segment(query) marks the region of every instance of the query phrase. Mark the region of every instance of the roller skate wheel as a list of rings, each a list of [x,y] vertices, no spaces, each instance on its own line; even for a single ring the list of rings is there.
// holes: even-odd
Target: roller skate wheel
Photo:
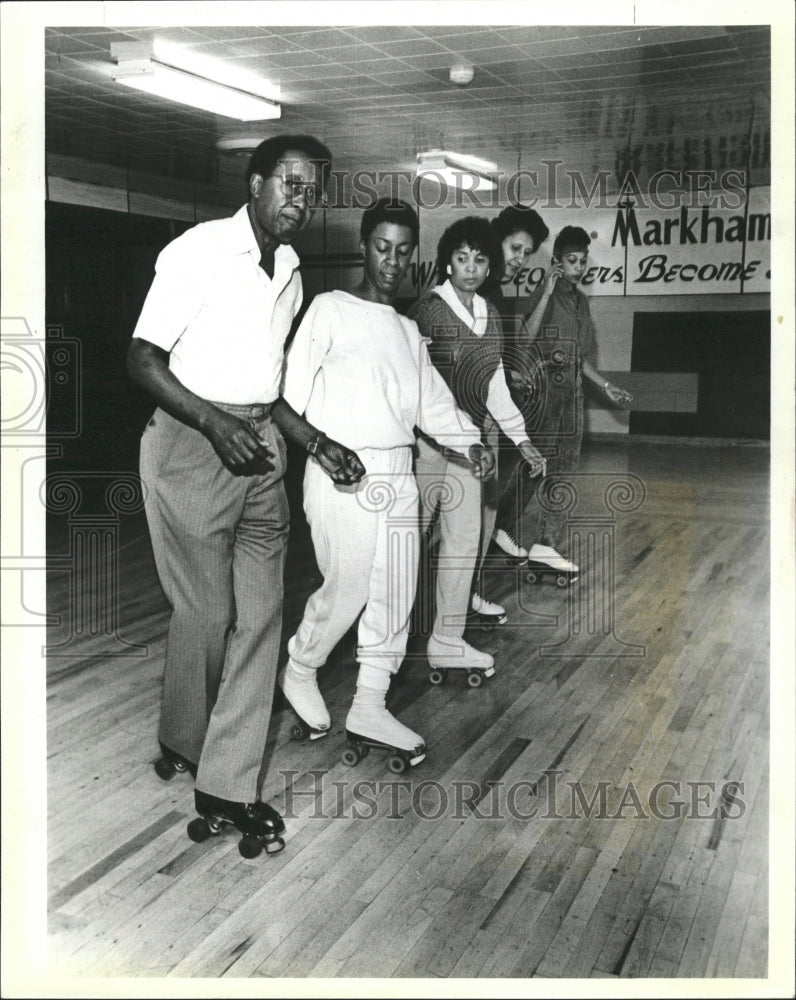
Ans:
[[[283,838],[279,836],[277,836],[272,839],[266,840],[264,843],[264,849],[267,854],[276,854],[285,848],[285,842]]]
[[[296,741],[304,741],[309,737],[310,733],[309,727],[308,727],[302,722],[296,722],[291,726],[290,733],[291,738]]]
[[[469,687],[474,688],[480,687],[483,683],[484,678],[480,671],[471,671],[468,673],[467,682]]]
[[[353,767],[360,761],[360,753],[354,747],[349,747],[343,751],[342,757],[342,761],[346,766]]]
[[[165,781],[171,780],[174,776],[177,770],[174,763],[166,758],[164,757],[157,760],[154,765],[154,768],[158,777]]]
[[[442,669],[432,669],[429,673],[429,680],[432,685],[440,685],[446,680],[446,671]]]
[[[262,850],[262,842],[255,835],[246,835],[240,841],[238,845],[239,852],[244,858],[251,859],[258,857]]]
[[[187,829],[188,836],[193,842],[200,843],[208,839],[211,835],[211,829],[207,820],[202,817],[193,819],[189,823]]]
[[[556,586],[562,589],[568,587],[569,580],[566,576],[562,575],[558,575],[556,579]]]
[[[530,584],[534,584],[540,582],[541,577],[537,572],[533,571],[528,571],[526,574],[526,582]]]
[[[409,766],[406,758],[398,754],[394,754],[389,759],[388,765],[391,772],[397,774],[401,774],[405,772]]]

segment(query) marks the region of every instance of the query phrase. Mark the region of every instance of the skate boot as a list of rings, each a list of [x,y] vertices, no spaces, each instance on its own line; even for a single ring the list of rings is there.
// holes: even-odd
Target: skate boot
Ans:
[[[165,781],[169,781],[178,773],[189,773],[195,780],[198,766],[160,742],[161,756],[154,764],[154,768],[158,776]]]
[[[504,624],[507,620],[505,608],[496,603],[485,600],[477,592],[472,594],[471,601],[471,610],[468,616],[468,625],[479,627],[484,631],[488,631],[499,625]]]
[[[466,670],[468,686],[475,688],[480,687],[484,679],[495,675],[494,660],[490,654],[477,650],[460,637],[431,635],[427,645],[427,654],[430,668],[429,677],[430,682],[435,685],[442,684],[446,679],[448,670]]]
[[[425,759],[425,745],[422,738],[398,721],[385,707],[386,692],[358,684],[355,696],[346,720],[346,734],[348,745],[342,756],[343,763],[353,767],[373,749],[384,750],[390,753],[388,766],[393,773],[400,774]]]
[[[494,542],[503,552],[514,560],[523,561],[528,558],[528,551],[518,543],[516,539],[508,532],[502,529],[498,529],[495,533],[493,537]]]
[[[553,576],[558,587],[563,588],[568,586],[578,578],[579,570],[578,566],[559,554],[555,549],[550,546],[534,544],[528,554],[526,578],[527,582],[532,583],[541,582],[546,575]]]
[[[278,853],[285,845],[282,837],[285,827],[280,814],[269,805],[261,801],[248,804],[226,800],[195,790],[195,804],[199,817],[194,819],[188,824],[187,831],[191,840],[198,843],[221,833],[225,826],[233,826],[243,834],[239,844],[239,851],[242,856],[249,859],[257,857],[263,849],[269,854]]]
[[[317,739],[327,735],[330,725],[330,717],[324,701],[317,684],[317,670],[297,663],[291,658],[278,678],[278,683],[298,719],[291,729],[292,738],[298,740]]]

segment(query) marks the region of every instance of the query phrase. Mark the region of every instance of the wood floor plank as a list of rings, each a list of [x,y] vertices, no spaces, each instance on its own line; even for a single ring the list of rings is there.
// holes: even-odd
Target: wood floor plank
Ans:
[[[767,456],[723,450],[646,449],[630,445],[586,450],[582,498],[589,511],[600,511],[606,472],[614,461],[644,479],[647,499],[637,511],[615,518],[614,633],[601,632],[588,587],[603,586],[589,569],[573,590],[525,583],[518,572],[491,563],[488,592],[506,605],[510,624],[490,633],[468,629],[469,641],[494,655],[498,672],[478,691],[452,676],[441,688],[429,685],[422,635],[414,636],[390,697],[396,715],[427,738],[428,758],[405,776],[392,776],[377,752],[352,769],[341,764],[344,723],[356,682],[355,633],[347,633],[319,677],[334,722],[327,738],[302,745],[291,740],[292,713],[277,693],[268,740],[264,795],[287,815],[287,848],[276,857],[243,860],[232,832],[200,845],[188,841],[184,828],[193,811],[192,782],[185,776],[165,784],[153,773],[164,646],[169,612],[157,582],[143,518],[125,526],[119,544],[118,634],[145,647],[143,657],[111,657],[113,636],[88,636],[48,662],[49,940],[53,966],[81,977],[91,974],[152,978],[412,977],[502,979],[762,977],[768,962],[769,669]],[[297,506],[286,581],[282,653],[319,578],[306,528]],[[69,637],[70,578],[50,573],[50,603],[63,617],[51,634],[55,643]],[[742,782],[732,816],[710,815],[728,781]],[[658,804],[685,803],[665,817],[650,814],[650,794],[665,781]],[[687,815],[700,791],[710,790],[702,819]],[[619,641],[643,646],[643,656],[622,657]]]
[[[756,885],[756,878],[743,872],[736,872],[732,879],[706,966],[706,976],[711,977],[732,978],[737,962],[738,950],[742,940],[746,921]]]

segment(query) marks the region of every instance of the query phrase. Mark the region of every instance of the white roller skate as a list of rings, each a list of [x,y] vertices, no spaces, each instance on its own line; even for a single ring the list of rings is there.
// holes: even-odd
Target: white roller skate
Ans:
[[[385,707],[386,691],[369,688],[359,684],[350,710],[346,720],[346,734],[348,745],[342,756],[343,763],[353,767],[373,749],[384,750],[390,753],[389,767],[392,772],[399,774],[420,763],[425,757],[425,745],[422,738],[400,722]]]
[[[435,685],[442,684],[446,678],[448,670],[466,670],[468,686],[475,688],[480,687],[484,679],[495,675],[494,658],[488,653],[477,650],[460,637],[438,636],[432,634],[427,645],[427,654],[430,668],[429,677],[430,682]]]
[[[277,680],[280,687],[298,719],[291,729],[291,735],[295,740],[317,739],[327,735],[331,723],[330,716],[317,684],[317,669],[298,664],[291,658]]]
[[[496,545],[507,555],[514,559],[523,561],[528,558],[528,551],[518,543],[516,539],[508,532],[502,529],[498,529],[494,534],[493,539]]]
[[[578,566],[564,557],[550,546],[534,544],[528,554],[526,578],[529,583],[541,582],[545,575],[551,575],[555,577],[556,585],[561,588],[567,587],[578,578],[579,570]]]
[[[496,603],[486,600],[477,593],[473,593],[471,599],[471,610],[468,616],[468,625],[479,627],[484,631],[488,631],[499,625],[504,624],[507,620],[507,615],[504,607]]]

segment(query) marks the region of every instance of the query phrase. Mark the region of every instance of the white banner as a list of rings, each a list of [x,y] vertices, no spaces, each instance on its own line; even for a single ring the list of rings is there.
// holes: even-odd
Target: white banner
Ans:
[[[551,234],[524,269],[503,287],[507,296],[527,296],[542,279],[550,264],[555,235],[566,225],[584,227],[591,239],[588,266],[581,283],[587,295],[637,296],[766,293],[770,290],[770,255],[771,223],[769,186],[750,189],[748,200],[741,189],[735,192],[734,207],[692,207],[679,204],[670,208],[623,205],[582,207],[544,203],[536,205]],[[328,213],[323,254],[303,255],[309,270],[323,269],[325,288],[347,288],[361,279],[358,230],[362,211],[336,208]],[[471,213],[493,218],[496,212],[440,206],[420,209],[420,242],[399,294],[410,298],[436,286],[436,248],[443,231],[456,219]],[[322,290],[319,274],[308,275],[304,282],[313,293]]]

